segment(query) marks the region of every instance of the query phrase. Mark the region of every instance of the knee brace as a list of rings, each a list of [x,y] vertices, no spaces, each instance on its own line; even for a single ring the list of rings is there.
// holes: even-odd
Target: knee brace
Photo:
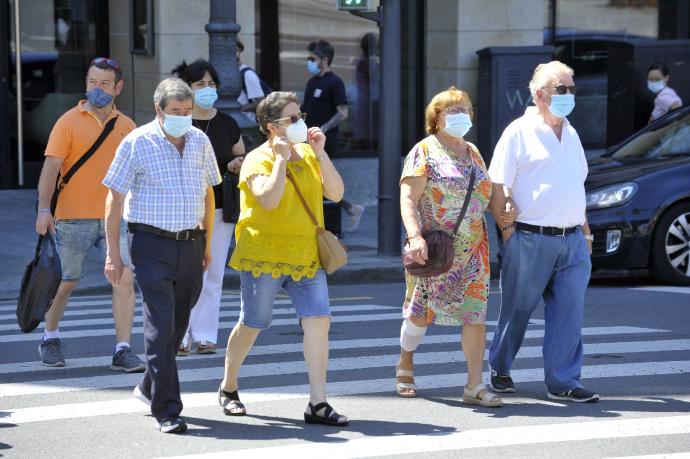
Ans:
[[[408,352],[414,352],[422,341],[428,327],[421,327],[416,325],[409,319],[404,319],[401,329],[401,336],[400,341],[402,349]]]

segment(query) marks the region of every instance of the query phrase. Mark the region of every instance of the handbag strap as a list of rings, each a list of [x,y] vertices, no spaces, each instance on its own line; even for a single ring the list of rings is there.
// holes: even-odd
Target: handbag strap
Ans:
[[[99,136],[91,146],[68,171],[63,177],[58,176],[55,189],[51,203],[51,214],[55,215],[55,211],[57,204],[57,197],[60,192],[69,182],[74,175],[83,165],[97,151],[108,136],[112,131],[119,116],[115,116],[107,122]]]
[[[320,227],[316,218],[307,203],[298,186],[289,169],[286,169],[286,176],[291,182],[302,204],[310,219],[318,229]]]
[[[469,180],[467,188],[466,196],[459,216],[454,229],[453,234],[457,233],[458,230],[463,220],[470,202],[471,196],[474,188],[474,184],[476,179],[476,169],[471,161],[471,171]],[[470,155],[470,159],[472,161],[471,153],[468,146],[468,151]]]

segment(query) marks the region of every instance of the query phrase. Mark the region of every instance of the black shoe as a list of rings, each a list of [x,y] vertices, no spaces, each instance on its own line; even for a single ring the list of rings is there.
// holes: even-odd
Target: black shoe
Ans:
[[[599,394],[587,390],[583,388],[578,388],[565,392],[555,394],[553,393],[547,393],[547,396],[549,399],[556,400],[568,401],[580,403],[594,403],[598,402],[600,397]]]
[[[186,422],[182,419],[176,416],[168,417],[157,419],[156,424],[156,428],[163,433],[183,433],[187,430],[187,426]]]
[[[514,393],[515,389],[514,384],[512,378],[508,375],[498,375],[498,373],[491,369],[491,374],[490,383],[491,387],[494,392],[503,393]]]

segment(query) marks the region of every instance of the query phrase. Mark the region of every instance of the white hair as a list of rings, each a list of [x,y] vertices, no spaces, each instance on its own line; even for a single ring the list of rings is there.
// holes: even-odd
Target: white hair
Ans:
[[[552,61],[547,63],[538,65],[535,70],[529,85],[530,92],[533,100],[535,100],[537,90],[545,88],[549,83],[556,79],[559,74],[566,74],[572,77],[574,73],[573,69],[559,61]]]
[[[168,100],[169,99],[173,98],[179,101],[185,101],[194,98],[194,94],[188,84],[181,79],[177,78],[167,78],[159,83],[154,93],[154,104],[158,104],[161,110],[164,110]]]

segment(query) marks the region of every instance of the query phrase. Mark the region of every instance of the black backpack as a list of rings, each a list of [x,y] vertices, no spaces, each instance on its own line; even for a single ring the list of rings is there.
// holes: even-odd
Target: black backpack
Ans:
[[[247,71],[251,71],[255,73],[259,79],[261,88],[263,93],[264,93],[264,97],[274,91],[271,86],[266,83],[255,70],[247,66],[241,70],[242,83],[245,94],[249,94],[247,92],[245,81],[245,75]]]

